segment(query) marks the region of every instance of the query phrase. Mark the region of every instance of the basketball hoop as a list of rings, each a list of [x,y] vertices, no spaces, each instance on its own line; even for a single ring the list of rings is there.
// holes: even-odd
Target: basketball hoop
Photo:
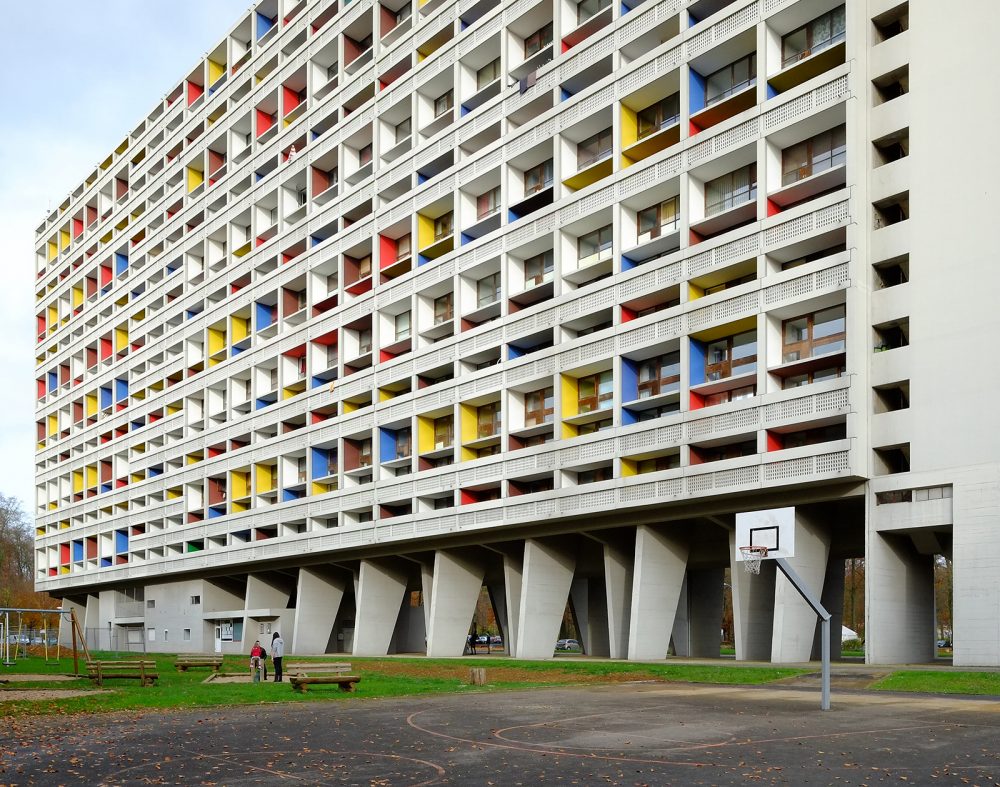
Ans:
[[[743,558],[744,568],[747,574],[760,574],[761,563],[762,559],[767,557],[768,552],[768,548],[764,546],[743,546],[739,548]]]

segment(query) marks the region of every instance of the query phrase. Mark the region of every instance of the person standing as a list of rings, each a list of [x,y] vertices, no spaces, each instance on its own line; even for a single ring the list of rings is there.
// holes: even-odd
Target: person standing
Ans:
[[[282,682],[282,663],[284,647],[284,642],[277,630],[272,637],[272,647],[271,656],[274,668],[274,682]]]

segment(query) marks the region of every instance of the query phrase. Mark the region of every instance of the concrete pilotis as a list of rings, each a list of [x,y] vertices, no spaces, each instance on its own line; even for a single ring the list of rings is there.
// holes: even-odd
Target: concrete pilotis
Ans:
[[[818,620],[815,613],[797,590],[784,576],[779,574],[775,582],[774,621],[772,633],[771,660],[776,663],[799,662],[807,661],[811,658]],[[794,570],[817,597],[822,597],[826,575],[829,552],[829,531],[820,523],[804,516],[801,511],[796,511],[795,556],[787,559]]]
[[[386,656],[394,632],[408,584],[408,574],[406,568],[397,561],[375,560],[362,560],[358,574],[356,598],[356,625],[354,635],[353,654],[359,656]]]
[[[485,570],[482,562],[469,555],[454,551],[438,550],[435,555],[427,640],[427,656],[462,656],[470,625],[482,587]]]
[[[866,641],[866,662],[871,663],[905,663],[933,660],[935,647],[933,557],[916,551],[909,536],[901,534],[870,533],[866,554],[866,632],[877,632],[877,636],[869,636]]]
[[[349,580],[348,575],[328,573],[312,568],[303,568],[299,571],[297,591],[297,611],[294,629],[294,647],[288,650],[297,654],[319,654],[327,652],[336,618]]]
[[[685,575],[689,550],[687,542],[675,535],[647,526],[639,526],[636,533],[635,556],[631,605],[631,619],[628,654],[629,659],[662,659],[666,656]]]
[[[575,555],[566,541],[544,541],[537,539],[527,539],[524,548],[523,577],[519,606],[517,641],[515,655],[520,658],[550,658],[553,653],[570,590],[576,564]]]

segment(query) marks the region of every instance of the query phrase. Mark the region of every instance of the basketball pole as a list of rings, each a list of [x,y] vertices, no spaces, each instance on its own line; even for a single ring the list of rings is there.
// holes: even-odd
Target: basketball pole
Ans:
[[[830,674],[831,670],[830,657],[830,627],[831,615],[814,595],[784,558],[774,558],[777,566],[788,580],[819,617],[821,621],[822,657],[822,683],[821,710],[830,710]]]

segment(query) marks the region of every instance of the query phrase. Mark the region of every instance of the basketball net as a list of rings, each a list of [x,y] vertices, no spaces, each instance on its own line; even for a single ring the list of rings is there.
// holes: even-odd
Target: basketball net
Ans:
[[[746,573],[756,575],[760,573],[761,563],[762,559],[766,557],[768,552],[768,548],[763,546],[743,546],[739,548],[742,554],[744,567]]]

